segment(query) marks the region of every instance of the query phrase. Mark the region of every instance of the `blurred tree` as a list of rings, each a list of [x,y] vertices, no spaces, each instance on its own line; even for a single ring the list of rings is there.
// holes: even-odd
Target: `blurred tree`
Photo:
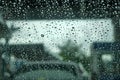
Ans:
[[[7,26],[6,21],[4,18],[4,15],[1,11],[0,16],[0,39],[3,38],[4,38],[6,42],[4,43],[7,44],[8,44],[9,39],[12,37],[12,33],[18,30],[20,28],[15,28],[13,25],[10,27]]]
[[[79,46],[70,40],[69,40],[66,42],[67,43],[62,46],[58,46],[60,50],[61,50],[59,54],[63,59],[63,61],[72,61],[78,63],[82,63],[84,67],[87,71],[90,71],[90,57],[88,57],[85,55],[85,51],[84,53],[81,48],[82,48],[82,44]]]
[[[0,53],[0,65],[2,64],[2,66],[1,65],[0,68],[1,70],[1,66],[2,68],[2,74],[0,74],[0,78],[2,78],[4,80],[5,79],[4,75],[6,70],[8,70],[6,68],[5,59],[7,59],[2,57],[5,56],[9,55],[7,51],[9,50],[7,50],[8,48],[8,43],[11,37],[12,37],[12,33],[18,30],[20,28],[14,28],[13,24],[11,27],[8,27],[5,19],[4,20],[5,13],[4,15],[1,11],[0,13],[0,39],[3,38],[5,39],[5,43],[4,48],[3,50],[7,53],[5,55],[1,52],[3,51],[0,51],[1,55]],[[2,58],[4,59],[1,59]],[[2,61],[2,62],[1,63],[1,61]]]

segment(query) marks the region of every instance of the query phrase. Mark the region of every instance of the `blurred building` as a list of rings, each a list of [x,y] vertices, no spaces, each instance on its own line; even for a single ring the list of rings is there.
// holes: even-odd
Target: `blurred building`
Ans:
[[[97,79],[103,80],[107,80],[107,79],[109,76],[109,79],[108,80],[116,80],[115,78],[119,78],[117,80],[120,79],[120,66],[119,62],[120,64],[120,58],[119,60],[120,54],[120,42],[96,42],[92,44],[91,49],[91,69],[92,71],[90,72],[93,72],[97,74]],[[92,76],[94,76],[93,74]],[[102,79],[103,78],[105,79]]]
[[[43,44],[14,44],[12,45],[13,44],[9,45],[7,51],[8,53],[13,55],[17,57],[17,58],[24,59],[31,61],[35,61],[48,60],[57,60],[57,58],[53,56],[53,55],[48,52],[46,52]],[[0,51],[4,52],[4,47],[0,46],[1,47]],[[2,54],[1,52],[0,54]]]

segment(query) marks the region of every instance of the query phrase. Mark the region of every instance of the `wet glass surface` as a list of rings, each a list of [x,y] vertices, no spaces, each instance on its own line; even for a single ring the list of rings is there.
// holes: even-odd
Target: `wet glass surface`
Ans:
[[[119,56],[120,58],[120,1],[116,0],[31,0],[0,0],[0,80],[120,80],[120,61]]]

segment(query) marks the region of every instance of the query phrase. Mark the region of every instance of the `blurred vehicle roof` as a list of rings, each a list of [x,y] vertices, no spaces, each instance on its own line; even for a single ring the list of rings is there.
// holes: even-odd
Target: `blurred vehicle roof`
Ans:
[[[52,60],[48,61],[41,61],[27,62],[26,63],[23,67],[20,67],[22,68],[18,70],[16,74],[15,72],[15,80],[20,79],[18,80],[22,79],[21,77],[25,78],[25,79],[30,77],[33,76],[32,79],[33,77],[37,78],[39,75],[39,77],[43,77],[42,76],[45,71],[46,73],[45,72],[46,76],[48,75],[49,77],[45,77],[44,75],[44,78],[50,78],[50,76],[51,74],[52,78],[56,78],[57,74],[58,75],[62,74],[64,77],[64,78],[69,78],[73,76],[77,78],[82,78],[82,74],[81,71],[79,72],[80,69],[78,65],[76,64],[78,63],[71,62],[59,61]],[[64,76],[68,74],[71,74],[71,76]],[[60,80],[63,78],[63,77],[59,76]],[[35,73],[36,75],[32,75]],[[59,73],[57,72],[58,70],[59,72]],[[36,76],[37,74],[38,76]],[[54,76],[55,74],[56,76]],[[66,79],[68,80],[70,79]],[[65,80],[63,79],[62,80]]]
[[[31,61],[26,63],[26,65],[30,65],[39,64],[59,64],[72,65],[78,65],[78,64],[70,61],[70,62],[63,61],[57,60],[51,60],[47,61],[35,61],[31,62]]]

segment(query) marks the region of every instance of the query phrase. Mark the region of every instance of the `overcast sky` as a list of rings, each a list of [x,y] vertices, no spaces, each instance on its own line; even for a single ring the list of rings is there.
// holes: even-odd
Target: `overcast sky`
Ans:
[[[20,31],[16,32],[13,36],[9,43],[12,44],[27,44],[40,43],[44,43],[44,44],[51,52],[55,53],[60,50],[56,47],[59,45],[63,45],[64,43],[65,42],[70,39],[73,41],[77,41],[76,42],[78,45],[82,43],[83,45],[83,47],[88,54],[90,53],[89,50],[90,43],[94,42],[95,41],[100,41],[109,42],[114,40],[114,37],[113,26],[110,19],[106,19],[82,20],[78,20],[74,19],[76,20],[38,20],[20,21],[7,21],[8,26],[12,25],[12,24],[16,27],[20,27]]]

